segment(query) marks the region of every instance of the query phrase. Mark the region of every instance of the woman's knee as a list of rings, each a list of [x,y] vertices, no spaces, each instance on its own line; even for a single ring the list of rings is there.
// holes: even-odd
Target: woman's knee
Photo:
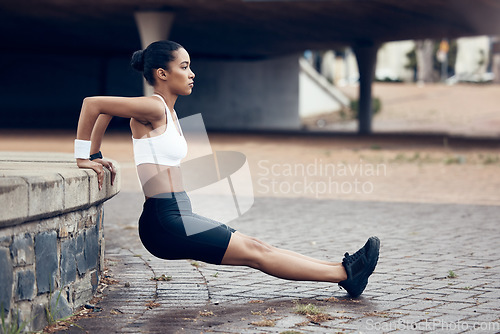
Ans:
[[[252,237],[242,237],[240,236],[232,239],[223,260],[223,264],[229,264],[246,265],[257,269],[261,267],[264,260],[273,250],[273,248],[257,239]]]
[[[259,269],[261,268],[266,258],[272,253],[273,249],[259,240],[255,238],[251,238],[251,239],[246,241],[246,246],[248,250],[249,260],[250,261],[249,266]]]

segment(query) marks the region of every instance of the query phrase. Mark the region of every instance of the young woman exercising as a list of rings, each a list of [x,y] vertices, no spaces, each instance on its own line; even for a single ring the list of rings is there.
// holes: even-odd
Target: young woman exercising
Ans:
[[[377,237],[371,237],[362,248],[352,255],[346,253],[341,263],[333,263],[312,258],[287,250],[274,247],[262,241],[239,232],[226,225],[193,213],[190,200],[183,187],[181,175],[180,163],[187,153],[187,144],[174,109],[178,95],[191,95],[195,76],[190,67],[191,63],[189,53],[180,45],[171,41],[159,41],[151,44],[145,49],[133,53],[131,64],[134,69],[143,72],[145,79],[154,89],[154,95],[149,97],[89,97],[84,99],[79,120],[75,145],[75,157],[79,168],[91,168],[98,174],[99,190],[102,186],[105,168],[109,169],[114,181],[115,173],[112,163],[101,158],[100,147],[103,135],[112,117],[116,116],[130,118],[135,162],[146,199],[139,222],[139,235],[146,249],[157,257],[165,259],[193,259],[215,264],[248,266],[280,278],[292,280],[317,281],[337,283],[353,297],[359,296],[363,291],[378,261],[380,242]],[[186,224],[204,226],[202,232],[189,235],[184,228]]]

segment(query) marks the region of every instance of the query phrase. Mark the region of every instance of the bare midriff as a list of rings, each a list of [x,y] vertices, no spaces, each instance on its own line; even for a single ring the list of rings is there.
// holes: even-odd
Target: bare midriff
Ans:
[[[178,166],[169,166],[153,164],[142,164],[137,166],[137,170],[144,194],[146,199],[160,194],[185,191],[183,186],[181,168]]]

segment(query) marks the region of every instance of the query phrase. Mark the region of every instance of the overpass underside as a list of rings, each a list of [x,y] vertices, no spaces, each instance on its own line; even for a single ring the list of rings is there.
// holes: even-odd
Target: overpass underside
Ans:
[[[269,127],[268,119],[263,115],[273,97],[280,103],[294,103],[292,96],[297,93],[290,83],[289,71],[299,71],[290,59],[306,49],[319,50],[347,46],[354,47],[360,71],[360,133],[370,132],[370,113],[371,80],[373,76],[377,48],[383,42],[396,40],[469,36],[484,34],[493,35],[500,34],[500,0],[312,0],[308,1],[280,0],[269,1],[263,0],[152,0],[142,1],[120,0],[91,0],[84,3],[78,1],[42,0],[34,2],[0,2],[0,27],[3,39],[1,57],[4,63],[14,64],[19,70],[5,69],[1,79],[2,87],[8,86],[2,109],[15,107],[20,111],[29,112],[30,104],[11,97],[15,92],[24,89],[29,70],[20,68],[27,63],[35,67],[39,59],[50,59],[52,54],[80,74],[81,88],[62,104],[56,88],[71,85],[72,79],[63,73],[55,79],[50,72],[57,71],[58,61],[44,65],[42,85],[55,88],[53,93],[47,88],[40,101],[46,101],[47,110],[71,109],[70,115],[76,120],[82,97],[96,94],[137,95],[142,93],[137,84],[127,85],[114,77],[122,75],[137,83],[141,79],[124,69],[130,54],[152,39],[167,38],[178,41],[192,54],[194,71],[200,63],[197,82],[205,81],[220,90],[206,89],[212,94],[236,94],[243,104],[262,103],[252,110],[211,107],[217,114],[213,119],[229,119],[235,117],[235,124]],[[137,29],[137,13],[152,12],[164,18],[146,28]],[[293,120],[295,111],[285,105],[275,111],[277,118]],[[230,73],[240,85],[224,86],[227,81],[214,70],[214,63],[225,73]],[[192,108],[200,110],[213,101],[210,96],[197,96],[201,103],[185,102]],[[274,58],[274,77],[262,71]],[[252,65],[262,76],[255,75],[247,82]],[[263,89],[273,77],[276,84],[270,89]],[[202,79],[201,74],[210,71],[210,77]],[[209,123],[208,127],[217,126]]]

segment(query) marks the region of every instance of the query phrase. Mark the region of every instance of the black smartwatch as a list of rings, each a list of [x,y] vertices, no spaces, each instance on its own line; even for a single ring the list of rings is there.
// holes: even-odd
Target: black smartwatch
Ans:
[[[103,157],[101,151],[98,151],[100,152],[90,155],[90,159],[91,161],[97,159],[102,159]]]

